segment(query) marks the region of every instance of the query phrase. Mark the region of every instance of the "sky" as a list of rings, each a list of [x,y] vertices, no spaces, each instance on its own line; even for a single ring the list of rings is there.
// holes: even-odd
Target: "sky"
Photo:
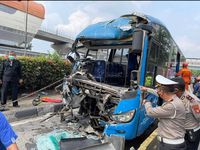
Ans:
[[[70,38],[75,39],[76,35],[89,25],[95,23],[102,21],[105,21],[117,18],[125,14],[129,14],[133,12],[139,12],[150,15],[162,21],[170,32],[175,41],[178,45],[182,51],[186,58],[200,58],[200,1],[36,1],[39,3],[43,4],[45,8],[45,18],[42,23],[41,28],[52,32],[56,32],[62,35]],[[32,42],[33,46],[33,51],[48,52],[48,51],[52,52],[51,43],[38,40],[34,39]]]

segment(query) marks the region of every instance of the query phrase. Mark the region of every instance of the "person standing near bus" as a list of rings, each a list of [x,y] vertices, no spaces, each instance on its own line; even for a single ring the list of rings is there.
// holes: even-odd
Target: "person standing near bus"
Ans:
[[[185,83],[185,89],[188,90],[189,90],[189,86],[191,82],[192,73],[190,69],[186,68],[188,67],[188,63],[184,62],[186,63],[183,63],[181,71],[180,69],[179,72],[175,75],[177,76],[181,76],[183,79]]]
[[[184,80],[180,77],[176,77],[171,79],[171,80],[176,82],[179,84],[173,86],[178,89],[177,90],[176,94],[183,102],[185,107],[186,115],[185,128],[186,130],[185,139],[187,146],[187,150],[197,150],[199,145],[200,139],[200,126],[199,122],[195,117],[192,110],[193,109],[192,105],[192,101],[191,100],[199,101],[199,100],[194,94],[190,93],[189,92],[185,90],[185,84]],[[143,91],[146,91],[157,96],[158,96],[158,94],[156,90],[149,88],[145,87],[141,87],[142,92]]]
[[[184,81],[181,77],[177,77],[170,80],[180,83],[179,84],[174,86],[178,89],[178,90],[176,94],[183,102],[185,106],[186,114],[186,120],[185,125],[186,133],[185,138],[187,146],[187,150],[197,150],[199,145],[200,139],[200,126],[199,122],[195,117],[195,116],[192,111],[192,104],[191,104],[193,100],[199,101],[199,99],[193,94],[187,91],[185,91],[185,85]]]
[[[8,59],[3,62],[2,62],[0,70],[0,82],[2,85],[1,105],[4,107],[7,101],[8,88],[11,87],[12,89],[12,95],[13,107],[19,107],[18,102],[14,100],[17,100],[18,93],[19,83],[22,84],[23,81],[22,78],[21,64],[19,60],[16,60],[16,55],[12,50],[10,53],[9,51]]]
[[[161,85],[157,88],[157,92],[160,97],[165,101],[162,105],[163,106],[152,107],[151,102],[147,100],[143,100],[143,103],[145,106],[146,111],[148,116],[154,117],[159,119],[158,128],[158,137],[157,135],[158,143],[158,150],[186,150],[186,146],[184,138],[186,130],[185,129],[185,125],[184,127],[186,117],[184,104],[183,103],[174,93],[176,92],[174,86],[174,85],[178,83],[168,79],[160,75],[156,75],[156,81]]]

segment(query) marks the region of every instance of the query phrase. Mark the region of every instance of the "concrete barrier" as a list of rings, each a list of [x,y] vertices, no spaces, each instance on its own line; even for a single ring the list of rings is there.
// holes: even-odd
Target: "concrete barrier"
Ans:
[[[25,119],[33,117],[36,117],[44,115],[51,112],[57,112],[63,108],[64,106],[64,105],[59,103],[58,105],[57,103],[55,104],[46,105],[40,106],[24,108],[21,108],[17,110],[4,111],[3,113],[7,118],[9,122],[19,121]]]

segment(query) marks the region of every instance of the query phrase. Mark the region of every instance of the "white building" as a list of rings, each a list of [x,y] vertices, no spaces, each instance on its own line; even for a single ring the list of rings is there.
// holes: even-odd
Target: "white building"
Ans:
[[[190,63],[188,64],[188,68],[192,70],[200,70],[200,58],[186,58],[186,62]]]

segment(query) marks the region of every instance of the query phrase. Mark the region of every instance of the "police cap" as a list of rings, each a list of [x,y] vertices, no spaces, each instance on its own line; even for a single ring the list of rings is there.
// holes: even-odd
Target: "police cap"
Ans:
[[[159,75],[157,75],[156,78],[156,80],[159,84],[164,85],[175,85],[179,83],[177,82],[176,82],[164,77],[165,76]]]

